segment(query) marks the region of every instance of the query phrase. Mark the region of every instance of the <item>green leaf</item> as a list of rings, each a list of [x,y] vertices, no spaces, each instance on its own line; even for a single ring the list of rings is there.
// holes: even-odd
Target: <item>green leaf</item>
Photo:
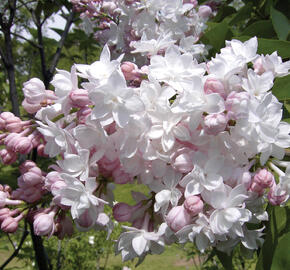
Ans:
[[[272,266],[274,254],[278,245],[279,237],[283,236],[283,233],[288,233],[289,227],[288,221],[289,215],[289,207],[278,207],[268,206],[268,213],[270,214],[270,218],[268,224],[266,224],[266,228],[265,232],[266,238],[262,248],[259,254],[258,261],[256,266],[256,270],[274,270]]]
[[[288,34],[289,36],[290,26],[289,21],[285,15],[279,11],[271,7],[270,12],[271,19],[275,30],[280,41],[281,40],[287,40]]]
[[[236,13],[236,11],[233,7],[229,6],[226,5],[219,9],[218,13],[217,14],[212,21],[215,22],[220,22],[226,17],[235,13]]]
[[[55,32],[59,35],[62,36],[62,35],[64,31],[63,29],[56,28],[50,27],[49,29],[53,30]]]
[[[214,52],[218,52],[225,44],[225,40],[230,39],[231,39],[232,35],[232,33],[229,28],[228,24],[226,22],[223,22],[219,23],[212,23],[210,26],[209,30],[205,33],[201,39],[202,42],[206,44],[208,44],[212,46],[214,50]]]
[[[256,36],[262,38],[272,38],[275,36],[276,36],[274,29],[270,20],[261,20],[253,23],[246,27],[246,29],[242,32],[241,36]]]
[[[261,54],[271,54],[275,51],[277,51],[278,55],[282,57],[283,59],[288,58],[290,58],[290,43],[289,41],[285,41],[270,39],[258,38],[258,53]],[[237,37],[233,37],[236,39],[243,41],[243,42],[251,38],[251,36],[239,36]]]
[[[216,254],[219,259],[225,270],[232,270],[233,268],[232,260],[232,256],[228,256],[226,253],[216,250]]]
[[[248,4],[241,8],[234,17],[230,20],[229,24],[232,25],[236,24],[249,18],[249,16],[251,13],[253,9],[252,10],[253,5],[252,3],[248,3]]]
[[[275,251],[273,260],[271,270],[281,270],[290,269],[290,262],[289,249],[290,237],[290,233],[288,233],[283,236],[280,239]]]
[[[287,118],[283,119],[283,121],[289,123],[290,125],[290,118]]]
[[[278,78],[275,79],[274,85],[272,89],[272,93],[281,101],[290,100],[290,75],[284,77]]]

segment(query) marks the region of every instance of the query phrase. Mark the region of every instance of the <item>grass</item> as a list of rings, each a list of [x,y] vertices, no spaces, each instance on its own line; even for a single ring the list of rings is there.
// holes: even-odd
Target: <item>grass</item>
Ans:
[[[122,263],[121,255],[115,256],[110,256],[108,265],[112,268],[117,267],[121,265],[130,267],[133,270],[159,270],[163,269],[172,270],[186,270],[190,269],[192,270],[196,269],[192,261],[187,261],[184,255],[185,255],[184,251],[176,245],[171,246],[167,247],[162,255],[148,255],[142,263],[137,267],[135,267],[136,263],[137,263],[137,259],[134,260],[134,262],[128,262]]]

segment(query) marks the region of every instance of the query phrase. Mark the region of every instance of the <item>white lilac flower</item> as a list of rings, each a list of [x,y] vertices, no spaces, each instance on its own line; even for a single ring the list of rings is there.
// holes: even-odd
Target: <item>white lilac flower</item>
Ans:
[[[107,45],[105,45],[100,56],[100,60],[95,62],[90,65],[86,65],[80,64],[75,65],[77,70],[79,71],[78,75],[84,78],[86,78],[97,86],[107,81],[107,80],[111,75],[112,73],[118,69],[120,64],[121,58],[120,59],[111,61],[110,51]]]
[[[161,139],[161,144],[164,151],[166,152],[170,151],[173,147],[177,138],[183,141],[187,141],[190,137],[189,132],[186,127],[182,125],[178,125],[182,119],[183,115],[179,113],[173,113],[170,108],[171,107],[165,106],[158,106],[155,111],[150,112],[149,114],[152,120],[152,125],[150,130],[148,133],[149,138],[153,140]]]
[[[89,93],[89,96],[94,105],[95,105],[92,114],[92,120],[97,119],[101,120],[109,116],[112,120],[108,123],[115,121],[120,127],[124,127],[129,121],[130,115],[136,112],[140,112],[144,109],[144,105],[140,98],[134,93],[133,89],[127,87],[124,75],[117,71],[114,71],[109,78],[107,82],[96,88]]]
[[[136,49],[131,52],[134,53],[139,53],[153,56],[157,54],[159,50],[165,49],[174,44],[176,41],[171,38],[171,34],[167,34],[163,36],[161,35],[159,36],[157,40],[153,39],[148,39],[144,31],[140,41],[131,41],[130,46],[135,48]]]
[[[149,74],[154,78],[160,81],[165,82],[181,93],[186,85],[191,84],[191,80],[193,76],[201,76],[205,73],[205,69],[203,65],[200,65],[192,59],[192,55],[188,54],[181,54],[176,46],[170,46],[166,51],[164,56],[156,55],[151,58],[149,69]]]
[[[201,153],[196,153],[194,156],[194,169],[189,173],[181,180],[180,185],[186,189],[184,195],[187,199],[187,197],[193,195],[197,195],[201,193],[205,190],[211,191],[215,190],[221,186],[223,182],[223,177],[219,174],[224,164],[224,159],[222,156],[218,155],[207,157]]]
[[[39,121],[37,121],[40,127],[38,127],[39,132],[45,137],[47,144],[46,142],[45,149],[45,153],[49,155],[49,157],[54,157],[59,154],[63,151],[71,151],[71,148],[74,142],[74,141],[71,135],[67,130],[60,127],[55,123],[46,118],[46,121],[48,125],[46,125]]]
[[[121,252],[122,257],[123,261],[131,260],[136,257],[145,257],[146,254],[150,252],[152,254],[161,254],[164,250],[165,243],[164,242],[164,235],[169,233],[167,232],[168,228],[167,225],[164,223],[160,225],[160,226],[157,232],[149,232],[143,229],[137,229],[133,227],[122,226],[128,231],[121,234],[118,240],[116,247],[116,251],[117,253]],[[149,216],[147,214],[145,218]]]
[[[243,79],[243,83],[242,84],[243,89],[250,93],[250,94],[255,96],[259,98],[263,97],[264,92],[265,93],[272,88],[273,84],[274,77],[272,73],[273,72],[266,72],[264,73],[260,76],[256,74],[253,70],[249,69],[248,71],[248,75],[247,79]]]
[[[164,177],[163,178],[160,182],[156,180],[154,182],[149,185],[150,189],[156,193],[155,198],[154,210],[155,212],[159,212],[159,211],[164,215],[168,208],[170,202],[171,206],[177,206],[178,202],[182,195],[181,191],[175,187],[179,184],[180,180],[183,174],[175,172],[172,168],[168,168],[165,173]]]
[[[250,220],[252,215],[250,211],[245,208],[244,202],[248,197],[247,192],[244,185],[238,185],[232,189],[232,188],[226,185],[222,185],[217,189],[213,192],[205,190],[202,193],[202,197],[206,203],[210,204],[215,210],[211,214],[209,219],[211,230],[212,228],[213,233],[220,235],[228,234],[231,231],[236,235],[243,237],[242,225]]]
[[[177,236],[180,242],[181,243],[185,243],[189,240],[195,243],[198,249],[202,252],[204,252],[206,248],[215,242],[215,236],[210,226],[209,220],[207,216],[201,213],[200,213],[195,221],[193,225],[189,225],[184,227],[184,228],[177,232]]]
[[[91,219],[95,221],[98,215],[98,211],[97,207],[100,204],[106,204],[105,201],[93,195],[93,193],[97,187],[97,184],[95,178],[87,178],[84,184],[76,178],[71,176],[67,174],[61,174],[61,178],[65,181],[66,186],[60,189],[59,194],[61,198],[61,204],[71,207],[71,214],[74,219],[79,218],[85,210],[89,210],[89,214],[91,215]]]

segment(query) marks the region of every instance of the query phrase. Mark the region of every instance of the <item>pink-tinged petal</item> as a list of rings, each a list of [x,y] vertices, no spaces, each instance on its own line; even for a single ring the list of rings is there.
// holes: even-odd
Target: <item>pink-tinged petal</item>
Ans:
[[[195,243],[196,243],[197,248],[202,252],[204,252],[204,250],[208,247],[209,243],[209,239],[202,233],[201,234],[197,234]]]
[[[190,197],[188,196],[196,195],[200,194],[203,190],[204,189],[202,185],[198,182],[193,181],[189,182],[186,186],[185,194],[185,198]]]
[[[191,131],[194,131],[199,125],[201,121],[202,117],[202,111],[195,111],[197,112],[193,112],[190,116],[189,123],[189,127]]]
[[[173,132],[176,138],[182,141],[189,141],[190,139],[190,134],[187,128],[181,125],[179,125],[173,128]]]
[[[110,56],[111,58],[110,53],[110,51],[107,44],[103,47],[103,49],[100,56],[100,61],[103,62],[110,62]]]
[[[224,158],[221,156],[213,156],[215,157],[211,157],[206,163],[204,170],[208,173],[215,173],[219,172],[222,167],[223,167],[224,163]]]
[[[175,138],[172,133],[166,134],[164,133],[161,140],[162,147],[165,152],[167,152],[173,148],[175,142]]]
[[[223,211],[223,215],[224,219],[225,219],[229,222],[233,223],[237,221],[238,221],[241,216],[241,214],[239,210],[240,209],[234,208],[228,208]]]
[[[155,195],[155,198],[158,205],[161,205],[170,200],[171,192],[170,190],[163,190],[159,192]]]
[[[103,118],[104,117],[108,115],[110,111],[110,106],[106,105],[108,104],[103,104],[100,103],[96,104],[92,112],[91,116],[92,120],[97,119]]]
[[[152,164],[152,174],[155,176],[153,177],[159,178],[163,177],[166,171],[166,169],[167,167],[165,162],[159,159],[155,159],[157,160],[153,160],[151,166]]]
[[[208,174],[207,176],[202,183],[205,188],[209,190],[213,190],[217,188],[223,183],[223,179],[222,176],[215,174]]]
[[[125,105],[128,110],[135,112],[139,112],[144,111],[145,107],[141,99],[140,98],[136,96],[133,96],[127,100],[125,100]]]
[[[154,127],[153,125],[148,133],[147,133],[150,139],[157,139],[161,138],[164,132],[163,127],[160,125],[154,125]]]
[[[208,113],[220,113],[224,111],[225,110],[224,99],[218,94],[214,93],[205,96],[206,102],[206,104],[204,110]]]
[[[66,141],[62,133],[61,135],[57,135],[55,138],[55,142],[58,146],[63,147],[65,147],[66,143]]]
[[[97,182],[96,182],[95,178],[92,177],[88,178],[85,182],[85,187],[88,192],[92,193],[96,190],[97,186]]]
[[[129,122],[130,114],[127,108],[121,105],[116,105],[113,110],[112,112],[114,120],[115,120],[118,126],[122,128]]]

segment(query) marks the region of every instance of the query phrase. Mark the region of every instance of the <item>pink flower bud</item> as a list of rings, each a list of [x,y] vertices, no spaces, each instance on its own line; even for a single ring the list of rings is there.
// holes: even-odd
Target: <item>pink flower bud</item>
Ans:
[[[0,115],[0,130],[5,130],[6,126],[5,124],[5,120],[2,119]]]
[[[46,175],[45,180],[45,186],[48,191],[51,191],[51,186],[55,183],[59,181],[63,181],[63,180],[60,176],[59,172],[53,171],[51,172],[50,172]]]
[[[12,188],[8,185],[4,185],[4,190],[5,192],[10,194],[12,192]]]
[[[75,219],[76,224],[83,228],[89,228],[93,226],[95,222],[91,217],[88,211],[89,210],[85,210],[80,216],[79,218]]]
[[[10,211],[11,213],[10,209],[6,208],[2,208],[1,210],[0,208],[0,225],[9,215],[10,217]]]
[[[208,78],[205,83],[204,86],[204,90],[205,94],[208,94],[217,93],[224,98],[226,97],[226,94],[225,89],[223,84],[220,80],[212,78]]]
[[[87,117],[91,114],[92,110],[90,107],[83,107],[85,108],[81,108],[77,113],[78,122],[81,124],[85,124],[86,120]]]
[[[113,178],[114,178],[114,182],[117,184],[126,184],[133,181],[133,179],[130,175],[126,173],[119,167],[120,168],[115,169],[112,174]]]
[[[199,5],[198,14],[199,16],[204,19],[208,19],[212,14],[212,10],[209,6],[205,5],[201,5],[200,7]]]
[[[270,203],[271,204],[275,206],[276,205],[280,205],[284,203],[287,199],[290,196],[288,196],[286,191],[281,189],[278,184],[277,186],[275,182],[270,189],[268,193],[267,197]]]
[[[21,199],[23,194],[23,190],[21,188],[17,188],[15,191],[14,189],[11,195],[12,198],[15,199]]]
[[[36,163],[30,160],[28,160],[24,161],[19,167],[19,171],[20,169],[21,174],[23,174],[27,172],[31,169],[35,167],[37,167]]]
[[[110,13],[108,14],[113,14],[117,7],[115,3],[113,2],[115,1],[109,1],[107,2],[103,2],[102,5],[102,10],[105,10],[103,11]]]
[[[58,97],[56,96],[54,91],[49,90],[45,90],[46,96],[46,100],[45,100],[41,103],[43,107],[43,105],[52,105],[57,98],[58,100]]]
[[[15,145],[19,140],[20,140],[21,136],[20,134],[16,133],[11,133],[5,138],[4,143],[6,145],[7,149],[16,152],[14,151]]]
[[[67,186],[65,182],[63,181],[58,181],[54,183],[51,186],[51,192],[54,196],[58,195],[58,191]]]
[[[21,199],[29,203],[32,203],[37,201],[41,199],[42,198],[42,194],[41,190],[40,190],[34,186],[27,188],[23,191],[23,193],[20,199]]]
[[[184,203],[184,207],[188,212],[191,216],[194,216],[198,214],[203,211],[203,208],[204,204],[200,197],[198,196],[190,196],[188,197],[187,197]]]
[[[5,127],[7,131],[11,132],[15,132],[17,133],[22,131],[22,123],[21,119],[15,116],[11,117],[7,119],[6,120],[6,127]]]
[[[30,139],[34,149],[35,148],[41,143],[41,137],[39,133],[38,132],[34,132],[27,137]]]
[[[23,216],[21,213],[18,217],[14,218],[10,216],[9,216],[2,222],[1,227],[2,230],[7,233],[13,233],[18,229],[18,225],[19,221],[23,218]]]
[[[181,229],[185,226],[190,224],[192,219],[190,214],[186,210],[183,206],[175,206],[177,207],[173,207],[169,212],[166,218],[166,221],[169,227],[175,232],[179,231]]]
[[[14,146],[14,151],[22,154],[26,154],[30,153],[33,148],[33,145],[31,139],[27,137],[20,137],[16,142]]]
[[[224,113],[221,113],[217,114],[213,114],[207,115],[204,119],[204,129],[207,134],[212,135],[216,135],[221,132],[225,130],[227,123],[227,118],[225,114]]]
[[[228,119],[232,119],[235,120],[243,117],[247,115],[248,111],[249,95],[247,92],[238,92],[232,91],[227,97],[225,104],[226,106],[226,110],[228,111],[227,116],[228,114]]]
[[[190,172],[193,168],[193,162],[189,154],[190,153],[183,153],[179,155],[175,158],[175,159],[172,165],[176,170],[182,173],[186,173]]]
[[[75,89],[77,90],[73,90],[70,94],[70,98],[72,102],[73,106],[80,107],[85,107],[85,106],[90,104],[91,103],[89,98],[88,95],[88,91],[83,89]]]
[[[33,114],[40,110],[42,108],[41,104],[32,104],[28,102],[27,101],[26,97],[22,102],[22,106],[26,112],[30,113],[28,114]]]
[[[18,183],[19,187],[28,186],[33,186],[39,183],[42,183],[43,179],[43,177],[37,173],[33,172],[34,171],[31,171],[27,172],[18,178]],[[36,168],[38,167],[33,167]]]
[[[125,62],[121,65],[121,69],[124,75],[126,80],[132,80],[139,79],[138,72],[138,67],[133,63],[129,62]]]
[[[33,78],[23,84],[23,90],[22,88],[25,97],[28,103],[35,104],[40,104],[46,97],[45,86],[41,80],[37,78]]]
[[[259,196],[262,196],[264,192],[264,188],[257,183],[256,182],[252,182],[251,186],[250,187],[249,191],[257,193]]]
[[[268,188],[272,186],[275,180],[273,174],[266,169],[260,169],[255,175],[253,181],[260,185],[263,188]]]
[[[255,73],[259,74],[260,75],[265,72],[265,70],[263,66],[263,59],[264,58],[260,57],[256,59],[253,66],[254,68]]]
[[[7,149],[3,149],[1,150],[0,151],[0,156],[3,163],[3,164],[8,165],[14,163],[17,159],[17,154],[14,152]]]
[[[132,227],[139,229],[142,229],[144,221],[144,217],[142,217],[144,216],[140,217],[136,219],[134,219],[134,221],[132,223]]]
[[[38,156],[45,157],[49,157],[45,152],[45,145],[43,144],[39,144],[37,147],[37,152]]]
[[[50,237],[52,236],[55,230],[55,225],[54,220],[55,212],[53,211],[47,214],[41,214],[37,215],[33,223],[34,231],[36,235],[42,236],[46,235]]]
[[[56,226],[57,228],[56,234],[58,238],[62,240],[66,236],[70,237],[71,236],[72,236],[74,231],[73,224],[70,218],[64,215],[60,218],[58,218],[57,223],[58,226]]]
[[[121,222],[125,222],[130,220],[132,213],[132,206],[129,205],[125,203],[118,203],[114,205],[113,210],[113,215],[116,221]]]

